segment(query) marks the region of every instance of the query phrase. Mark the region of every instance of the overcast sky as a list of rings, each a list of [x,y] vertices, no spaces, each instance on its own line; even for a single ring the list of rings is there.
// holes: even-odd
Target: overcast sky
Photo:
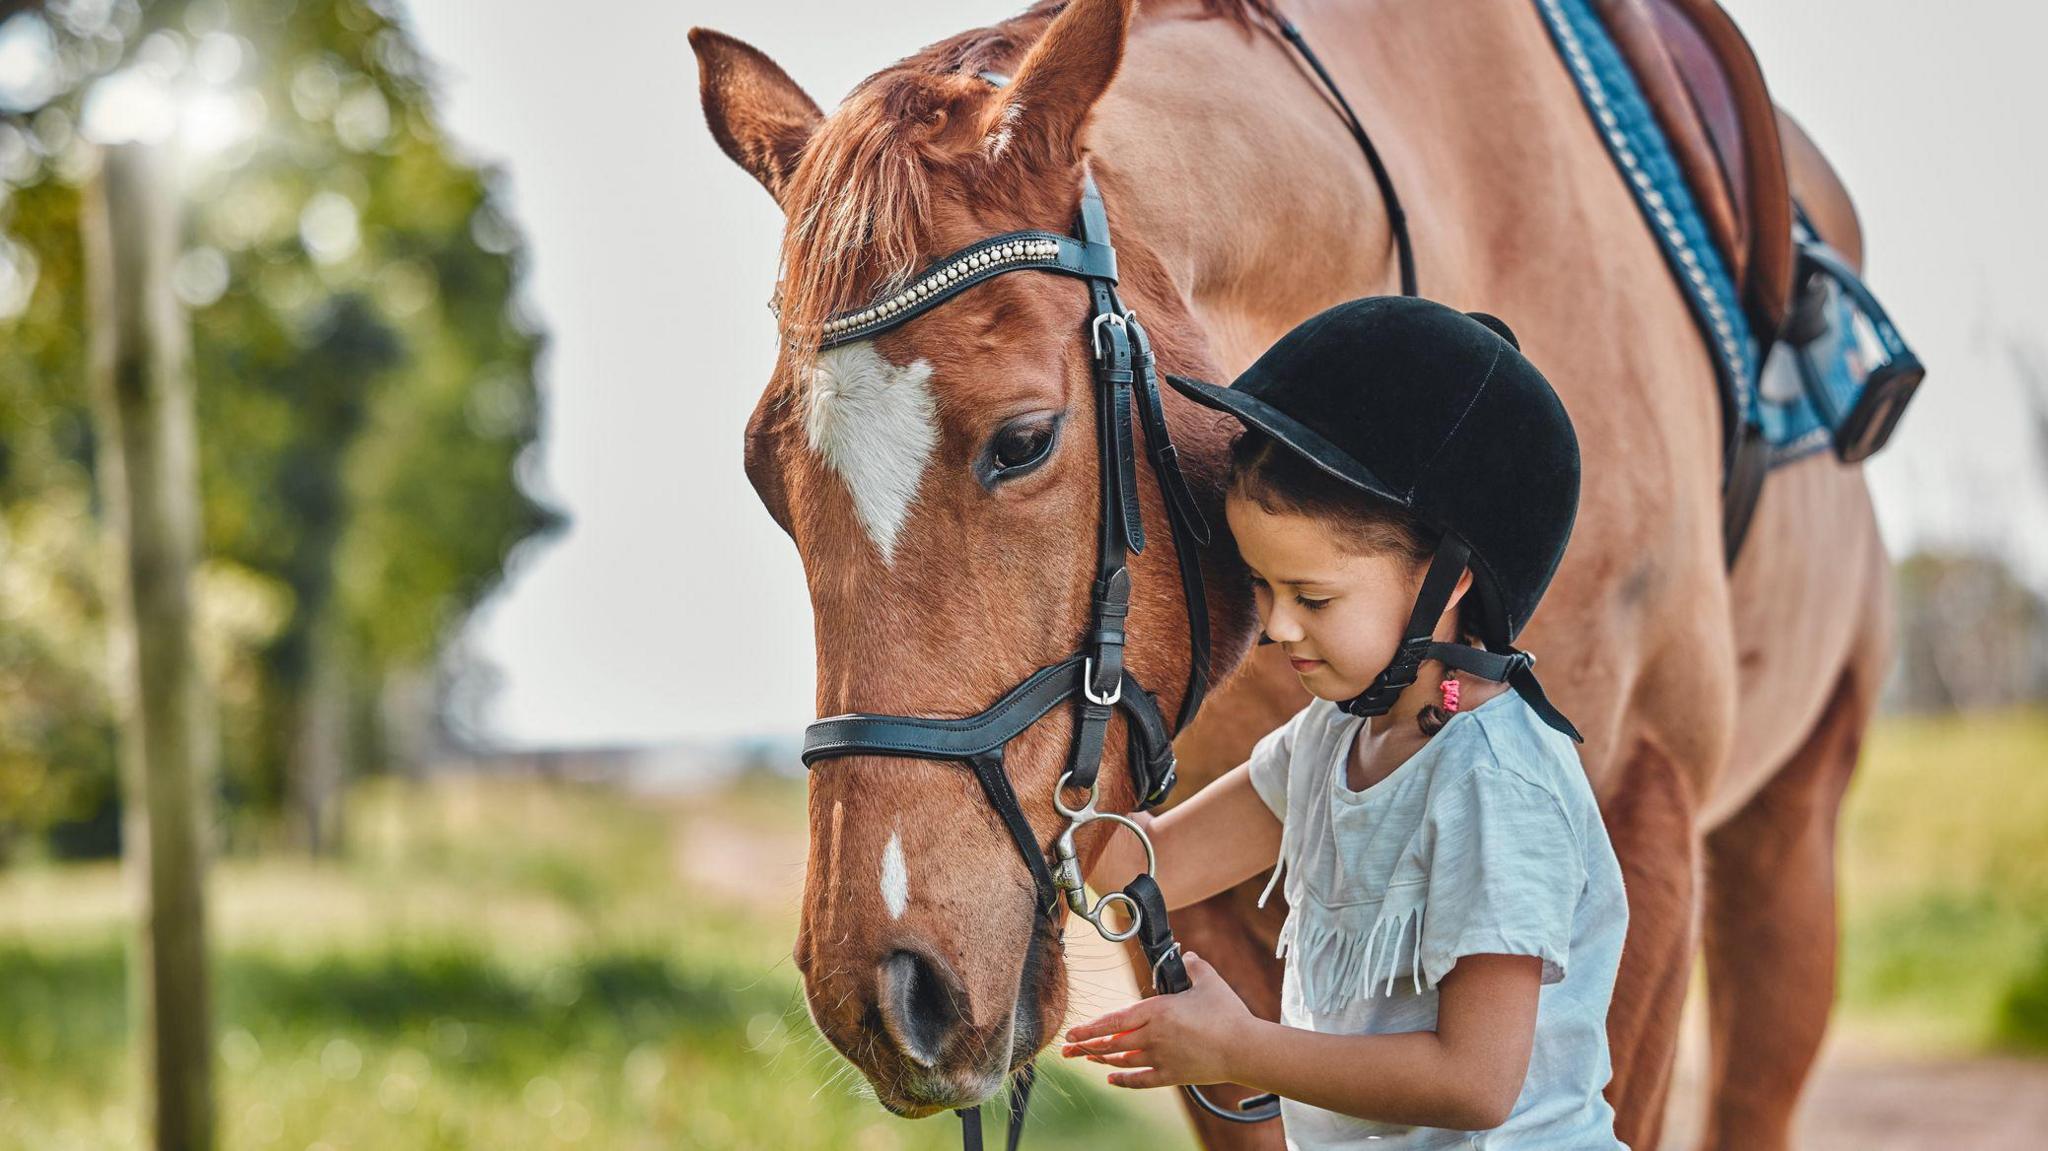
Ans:
[[[738,36],[769,53],[828,111],[857,80],[925,43],[1021,10],[1024,0],[855,4],[753,0],[585,0],[409,0],[416,33],[441,66],[447,123],[475,157],[504,166],[533,260],[528,288],[550,334],[545,471],[553,497],[572,517],[571,531],[534,556],[478,621],[473,639],[506,675],[490,725],[507,742],[551,744],[791,733],[813,717],[810,612],[796,553],[758,504],[741,471],[741,430],[773,363],[769,297],[781,216],[765,193],[718,151],[703,123],[687,29],[698,23]],[[1856,198],[1868,238],[1870,279],[1931,372],[1892,445],[1868,467],[1893,552],[1940,540],[2004,545],[2038,583],[2048,578],[2048,499],[2029,473],[2032,448],[2010,345],[2029,341],[2048,366],[2048,136],[2038,47],[2048,35],[2048,7],[2033,3],[1807,2],[1730,2],[1778,96],[1827,150]]]

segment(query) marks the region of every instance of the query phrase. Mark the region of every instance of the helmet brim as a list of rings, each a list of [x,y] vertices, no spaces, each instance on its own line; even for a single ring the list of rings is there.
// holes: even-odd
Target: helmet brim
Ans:
[[[1410,507],[1410,500],[1393,489],[1360,462],[1305,425],[1256,396],[1235,387],[1225,387],[1169,374],[1166,379],[1174,388],[1197,403],[1232,415],[1248,426],[1265,433],[1332,476],[1348,484],[1403,507]]]

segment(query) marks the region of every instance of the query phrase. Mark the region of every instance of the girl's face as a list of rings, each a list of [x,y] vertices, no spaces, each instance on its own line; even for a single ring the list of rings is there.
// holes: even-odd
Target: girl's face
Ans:
[[[1428,567],[1391,552],[1358,556],[1336,546],[1327,527],[1305,515],[1271,513],[1252,501],[1233,496],[1226,501],[1226,518],[1252,575],[1258,613],[1267,635],[1282,647],[1305,687],[1318,697],[1338,702],[1361,693],[1393,658]]]

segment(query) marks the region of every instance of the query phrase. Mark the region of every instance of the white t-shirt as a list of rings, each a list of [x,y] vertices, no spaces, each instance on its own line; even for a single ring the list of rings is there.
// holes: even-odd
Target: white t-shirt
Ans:
[[[1501,953],[1541,956],[1542,982],[1531,1060],[1522,1090],[1505,1124],[1483,1132],[1376,1123],[1286,1099],[1281,1103],[1287,1146],[1294,1151],[1362,1148],[1621,1148],[1603,1089],[1612,1074],[1605,1022],[1628,920],[1621,873],[1580,759],[1570,739],[1543,723],[1519,696],[1508,690],[1451,719],[1411,757],[1363,792],[1347,787],[1347,762],[1365,721],[1319,698],[1256,745],[1249,760],[1252,786],[1285,825],[1277,870],[1290,906],[1277,953],[1285,959],[1281,1023],[1329,1034],[1396,1033],[1435,1029],[1439,982],[1462,954]]]

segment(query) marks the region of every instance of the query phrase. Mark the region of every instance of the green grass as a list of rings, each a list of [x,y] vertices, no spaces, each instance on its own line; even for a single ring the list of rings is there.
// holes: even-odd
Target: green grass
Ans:
[[[425,787],[379,780],[351,796],[347,861],[321,865],[281,858],[225,860],[211,882],[222,1147],[243,1151],[482,1149],[956,1148],[958,1126],[946,1117],[914,1123],[887,1116],[809,1024],[790,957],[805,827],[801,785],[763,781],[693,801],[661,802],[569,785],[459,779]],[[1918,1050],[2048,1049],[2048,714],[2020,713],[1960,720],[1888,720],[1876,730],[1843,815],[1841,1026]],[[116,867],[79,864],[0,873],[0,1149],[135,1148],[137,1089],[127,1016],[125,887]],[[1033,1113],[1029,1146],[1190,1147],[1170,1092],[1117,1093],[1050,1060]]]
[[[710,827],[801,835],[802,791],[788,787],[751,788],[687,810],[573,786],[458,781],[425,789],[381,782],[353,797],[349,862],[325,866],[278,860],[226,861],[213,876],[220,1121],[224,1148],[367,1149],[957,1147],[958,1126],[948,1118],[915,1123],[889,1118],[809,1025],[789,956],[795,900],[777,896],[752,904],[689,889],[676,866],[689,837]],[[96,865],[0,875],[0,1148],[136,1147],[135,1068],[129,1051],[122,890],[117,869]],[[1169,1108],[1143,1105],[1051,1067],[1032,1124],[1043,1145],[1165,1146],[1183,1138]]]
[[[1894,719],[1879,724],[1851,786],[1842,823],[1841,895],[1844,908],[1840,997],[1845,1021],[1868,1032],[1891,1032],[1898,1043],[1920,1048],[2048,1050],[2048,713],[2036,711],[1985,716]]]

